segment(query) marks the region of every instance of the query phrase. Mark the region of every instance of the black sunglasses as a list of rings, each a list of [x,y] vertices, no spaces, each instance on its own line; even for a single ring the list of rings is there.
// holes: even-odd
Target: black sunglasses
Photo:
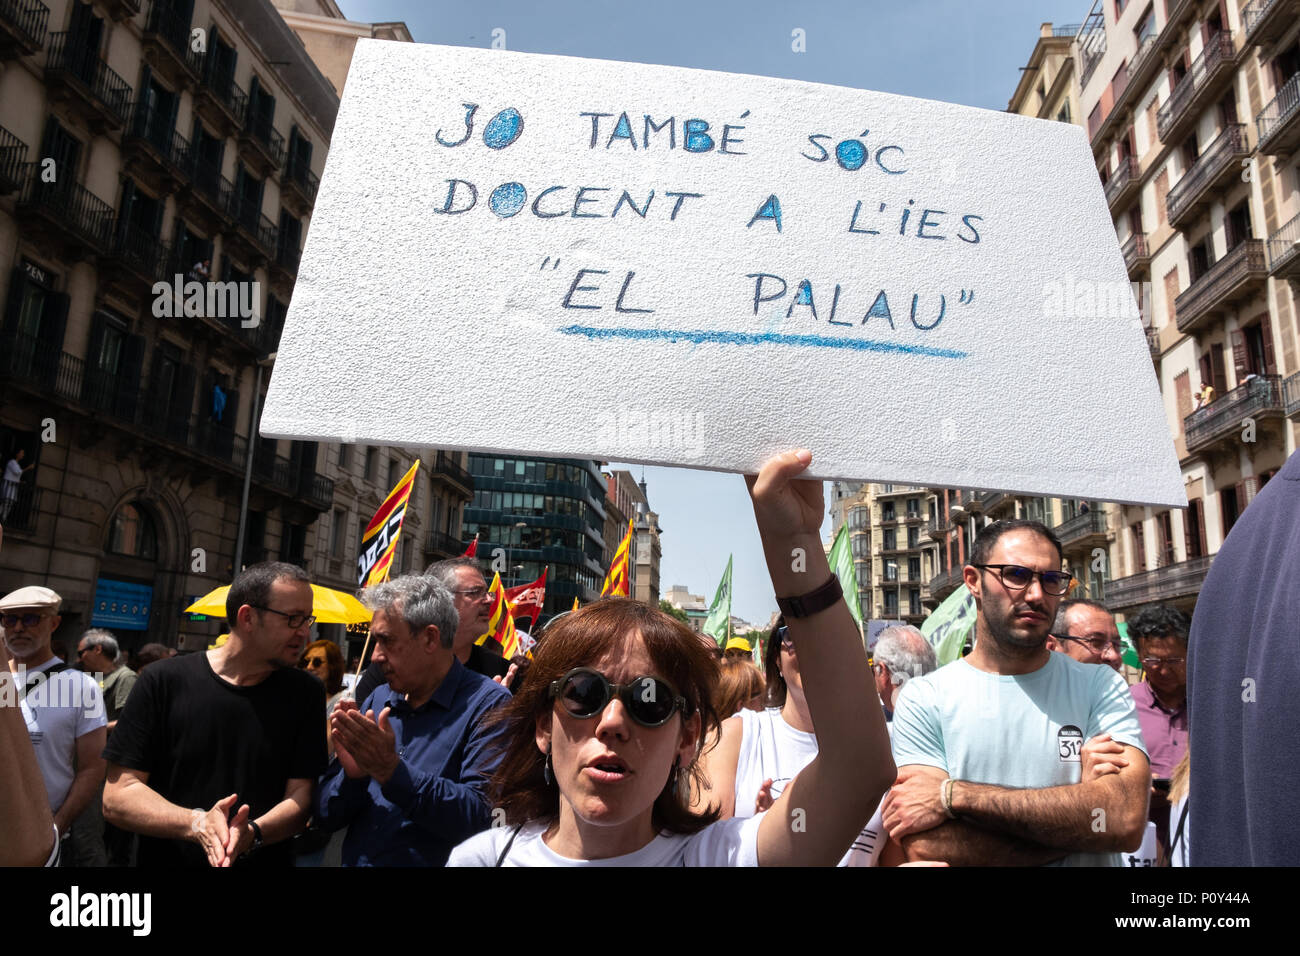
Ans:
[[[7,628],[12,627],[21,622],[25,628],[33,628],[37,626],[45,615],[32,613],[26,614],[6,614],[0,617],[0,624]]]
[[[600,715],[614,696],[619,698],[633,720],[645,727],[654,728],[664,725],[678,709],[688,714],[688,703],[663,679],[651,676],[641,676],[624,685],[611,684],[603,674],[592,668],[578,667],[551,683],[549,693],[551,700],[558,699],[571,717],[586,719]]]
[[[1036,576],[1040,579],[1043,591],[1052,595],[1063,595],[1068,592],[1073,577],[1071,573],[1056,571],[1037,572],[1022,566],[1003,564],[981,564],[975,566],[982,569],[998,570],[1003,584],[1011,590],[1022,590],[1028,587]]]

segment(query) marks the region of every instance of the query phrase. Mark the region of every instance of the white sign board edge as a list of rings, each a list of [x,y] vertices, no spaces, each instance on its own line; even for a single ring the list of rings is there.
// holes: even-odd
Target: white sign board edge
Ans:
[[[1127,285],[1127,276],[1085,136],[1080,128],[985,110],[798,81],[540,55],[364,41],[353,59],[261,425],[265,436],[550,457],[586,458],[751,473],[772,453],[802,444],[815,451],[810,477],[988,489],[1184,507],[1186,499],[1140,323],[1134,315],[1072,314],[1075,288]],[[984,283],[985,315],[935,331],[934,346],[965,347],[981,334],[996,363],[976,371],[845,363],[839,351],[793,363],[774,345],[639,343],[637,353],[557,333],[556,293],[528,248],[600,263],[666,249],[708,278],[722,258],[779,265],[793,290],[755,319],[742,292],[717,327],[783,332],[809,328],[803,305],[786,317],[796,280],[812,276],[824,317],[836,274],[821,264],[843,260],[843,225],[857,198],[880,189],[880,179],[866,186],[826,178],[808,195],[799,193],[804,129],[848,130],[862,111],[912,148],[913,192],[923,198],[940,186],[953,208],[1002,208],[989,232],[1007,248],[975,247],[979,258],[954,270]],[[434,222],[428,209],[443,202],[448,178],[497,183],[605,182],[634,191],[673,177],[718,200],[708,217],[680,230],[628,217],[610,238],[571,228],[553,238],[532,222],[471,213]],[[744,132],[755,152],[783,150],[782,163],[756,177],[787,203],[785,227],[779,239],[740,228],[756,208],[754,174],[743,167],[698,164],[721,157],[672,152],[643,168],[575,140],[574,115],[610,101],[657,116],[729,115],[748,102],[783,121]],[[429,145],[434,131],[464,118],[463,102],[517,105],[531,134],[498,155],[459,155]],[[895,251],[878,286],[923,289],[925,275],[955,267],[930,249]],[[672,302],[673,275],[641,267],[645,293]],[[505,276],[468,307],[458,297],[486,268]],[[827,117],[801,127],[799,103],[816,101]],[[1006,316],[1037,321],[1037,335],[997,325]],[[681,356],[712,349],[708,361],[681,375]],[[860,267],[843,269],[843,286],[871,284]],[[1062,314],[1044,315],[1047,288],[1058,287]],[[1006,409],[1007,429],[990,429],[989,406]],[[471,325],[483,316],[505,315],[514,328]],[[690,107],[671,107],[683,89],[694,91]],[[546,437],[533,443],[510,440],[522,432]],[[1031,377],[1013,368],[1027,361],[1038,367]],[[906,301],[892,306],[905,329]],[[956,183],[947,161],[961,155]]]

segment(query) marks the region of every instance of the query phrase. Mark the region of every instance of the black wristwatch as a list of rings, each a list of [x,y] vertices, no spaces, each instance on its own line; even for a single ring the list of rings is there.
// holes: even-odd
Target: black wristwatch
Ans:
[[[250,851],[260,849],[263,845],[263,837],[261,828],[256,821],[250,820],[249,826],[254,835],[254,841]]]
[[[844,596],[837,574],[832,573],[830,579],[816,590],[800,596],[776,599],[779,609],[787,619],[808,617],[830,607]]]

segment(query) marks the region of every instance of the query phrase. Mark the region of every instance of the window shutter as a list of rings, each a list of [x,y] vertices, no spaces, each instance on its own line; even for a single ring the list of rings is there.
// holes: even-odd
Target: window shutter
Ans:
[[[168,438],[182,444],[187,443],[189,435],[189,418],[193,402],[197,373],[193,366],[180,365],[177,370],[176,377],[167,411],[168,429]]]
[[[43,382],[57,383],[57,373],[63,344],[70,299],[66,293],[53,293],[46,298],[37,339],[37,360],[38,372]]]
[[[1236,381],[1240,384],[1249,372],[1249,359],[1245,335],[1239,330],[1233,330],[1230,334]]]
[[[104,407],[107,396],[107,375],[100,367],[101,354],[105,334],[106,317],[97,311],[91,316],[91,331],[88,348],[84,363],[83,400],[86,404],[96,408]]]
[[[1196,548],[1195,526],[1195,507],[1196,499],[1190,500],[1187,509],[1183,515],[1183,521],[1185,556],[1189,559],[1200,555]]]
[[[1212,384],[1216,391],[1216,397],[1221,397],[1227,392],[1224,356],[1224,347],[1217,343],[1211,346],[1211,368],[1213,379]]]
[[[30,281],[20,266],[11,269],[11,277],[5,309],[3,324],[3,330],[6,340],[17,333],[19,316],[22,304],[25,298]]]
[[[1258,492],[1259,484],[1259,478],[1255,476],[1245,478],[1241,484],[1243,491],[1243,499],[1241,503],[1242,510],[1251,503]]]
[[[1264,362],[1264,375],[1276,375],[1277,371],[1275,361],[1270,319],[1267,313],[1260,318],[1260,330],[1263,348]]]
[[[128,335],[124,339],[120,373],[117,380],[117,390],[114,400],[114,410],[118,416],[129,421],[134,421],[145,350],[145,339],[138,335]]]
[[[1199,553],[1202,557],[1208,553],[1208,549],[1204,507],[1204,503],[1203,499],[1197,499],[1195,503],[1195,508],[1197,520],[1197,529],[1199,536]]]

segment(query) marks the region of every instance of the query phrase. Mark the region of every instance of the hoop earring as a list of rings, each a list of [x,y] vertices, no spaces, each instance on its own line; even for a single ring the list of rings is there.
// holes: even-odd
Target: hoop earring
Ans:
[[[551,751],[548,750],[545,757],[543,772],[544,782],[549,788],[554,782],[552,768],[552,760]]]

